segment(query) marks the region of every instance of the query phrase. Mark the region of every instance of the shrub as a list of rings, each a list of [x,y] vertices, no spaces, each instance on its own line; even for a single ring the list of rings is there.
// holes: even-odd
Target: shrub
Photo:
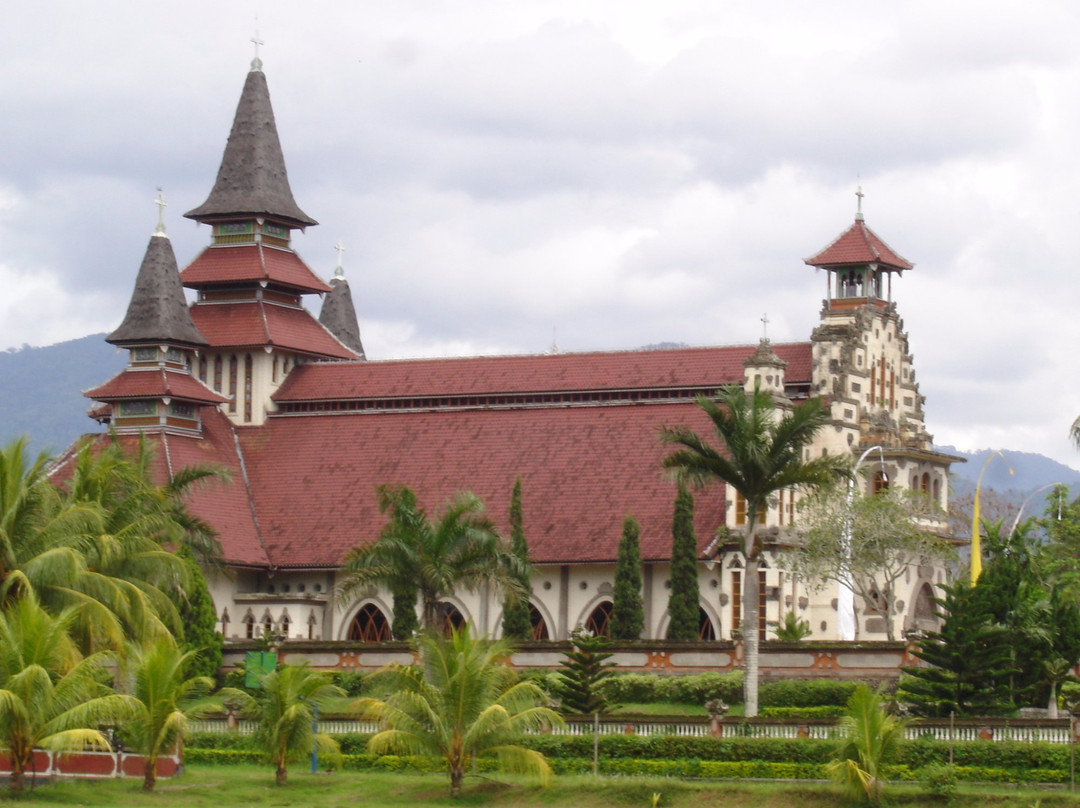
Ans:
[[[729,704],[742,703],[742,670],[723,674],[712,672],[698,674],[676,675],[643,674],[637,673],[612,675],[601,685],[605,696],[613,703],[672,703],[702,705],[708,700],[719,699]]]
[[[942,765],[934,764],[918,771],[919,778],[923,783],[927,793],[936,798],[946,800],[955,794],[958,784],[957,766],[953,765]]]
[[[845,707],[860,683],[849,681],[837,681],[821,679],[811,680],[785,680],[762,683],[760,690],[760,702],[763,707],[815,707],[824,706]]]

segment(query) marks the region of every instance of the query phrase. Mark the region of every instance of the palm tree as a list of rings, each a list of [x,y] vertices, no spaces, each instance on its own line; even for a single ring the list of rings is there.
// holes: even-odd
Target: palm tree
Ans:
[[[847,705],[847,712],[840,722],[844,737],[833,761],[828,767],[830,775],[845,786],[854,798],[863,798],[873,806],[880,803],[884,786],[883,767],[895,754],[904,737],[904,722],[888,714],[882,705],[880,696],[863,683],[853,693]]]
[[[418,592],[422,603],[424,629],[438,626],[438,603],[460,585],[473,591],[484,584],[520,597],[526,595],[522,582],[528,575],[523,561],[508,552],[494,526],[484,515],[482,500],[467,492],[461,492],[450,501],[438,521],[430,521],[412,490],[404,486],[381,486],[378,490],[379,511],[389,514],[389,521],[375,543],[350,551],[343,568],[344,578],[338,597],[344,602],[360,587],[380,582],[395,592]]]
[[[127,660],[130,667],[130,691],[136,703],[134,715],[125,723],[125,729],[135,746],[145,757],[143,790],[153,791],[157,777],[158,757],[183,742],[189,719],[198,719],[221,709],[221,699],[209,696],[215,684],[211,678],[203,676],[188,678],[184,672],[195,651],[184,652],[171,637],[165,636],[144,647],[132,647]],[[237,695],[236,691],[229,690],[230,694]]]
[[[429,632],[419,640],[420,666],[394,665],[376,675],[391,695],[384,700],[365,698],[355,703],[362,715],[379,723],[380,731],[369,740],[368,750],[375,754],[412,754],[444,758],[449,773],[451,797],[459,795],[467,761],[485,753],[496,755],[503,769],[538,775],[545,786],[552,772],[543,755],[514,743],[521,732],[562,724],[562,718],[543,704],[547,697],[534,682],[518,681],[515,671],[506,662],[513,649],[507,640],[472,639],[468,625],[445,635]]]
[[[256,739],[274,768],[277,786],[287,783],[287,764],[303,758],[316,750],[320,756],[331,760],[340,759],[339,743],[328,735],[314,731],[316,711],[346,711],[345,691],[332,684],[327,673],[312,670],[305,665],[284,665],[262,677],[259,682],[259,695],[254,699],[241,691],[230,692],[225,699],[229,707],[256,717],[258,724]]]
[[[828,419],[828,412],[821,399],[809,399],[781,413],[771,395],[757,387],[751,392],[738,385],[728,385],[719,391],[717,402],[700,395],[697,403],[710,419],[720,444],[716,447],[687,427],[664,428],[660,435],[664,442],[680,447],[662,460],[664,466],[675,471],[680,478],[699,486],[718,480],[737,491],[746,501],[746,532],[741,538],[741,548],[746,560],[742,613],[742,625],[746,670],[744,682],[746,716],[756,716],[758,707],[759,657],[758,621],[759,617],[758,569],[762,546],[758,531],[759,513],[764,511],[773,495],[783,489],[800,488],[812,491],[832,484],[850,467],[850,459],[839,456],[824,456],[810,460],[804,459],[804,453]]]
[[[32,593],[28,593],[12,601],[0,615],[0,746],[9,750],[12,767],[10,790],[18,792],[23,790],[25,778],[35,748],[57,751],[78,751],[88,748],[109,751],[109,743],[98,727],[103,723],[122,720],[133,712],[133,700],[113,692],[103,684],[103,665],[110,658],[104,653],[83,658],[68,633],[75,613],[70,608],[55,618],[40,607]]]
[[[43,454],[31,463],[25,458],[25,438],[0,449],[0,602],[21,588],[31,588],[42,606],[54,615],[71,606],[79,607],[72,629],[85,653],[105,647],[122,650],[125,639],[148,639],[181,629],[176,609],[167,594],[171,591],[183,591],[188,585],[188,568],[168,547],[195,546],[208,559],[218,546],[211,530],[187,515],[182,498],[190,486],[217,473],[203,468],[184,469],[162,487],[151,483],[150,452],[145,444],[129,458],[116,443],[97,448],[87,441],[71,457],[70,476],[58,487],[47,475],[49,459]]]

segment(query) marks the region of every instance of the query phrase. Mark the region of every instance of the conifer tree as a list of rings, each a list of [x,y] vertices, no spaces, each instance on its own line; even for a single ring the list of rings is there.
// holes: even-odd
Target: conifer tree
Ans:
[[[391,630],[394,640],[410,640],[420,628],[416,608],[418,596],[418,588],[410,582],[402,581],[393,591],[393,613]]]
[[[908,702],[916,713],[927,716],[946,717],[953,711],[958,716],[983,716],[1009,714],[1015,709],[1008,683],[1015,671],[1011,664],[1012,657],[1006,630],[991,623],[983,606],[983,594],[963,580],[945,588],[945,598],[933,598],[943,622],[940,632],[929,632],[920,641],[914,655],[931,666],[924,668],[906,668],[897,693],[898,699]]]
[[[638,523],[630,514],[624,518],[622,538],[618,547],[614,584],[613,609],[610,625],[612,640],[635,640],[640,639],[644,626],[641,560],[639,544],[640,529]]]
[[[610,669],[616,664],[608,661],[613,654],[608,650],[611,641],[578,628],[571,635],[573,646],[561,663],[562,668],[558,693],[561,700],[561,712],[569,714],[588,714],[605,712],[607,708],[606,699],[599,684],[611,674]]]
[[[511,594],[505,599],[502,624],[503,636],[521,639],[530,639],[531,635],[530,607],[527,595],[523,597]],[[510,553],[519,560],[526,571],[530,570],[529,551],[523,527],[522,500],[522,484],[519,476],[513,490],[509,513],[509,520],[511,529],[510,544]],[[527,593],[530,589],[529,575],[527,571],[521,580],[523,590]]]
[[[697,540],[694,531],[694,499],[692,493],[680,483],[675,501],[672,531],[673,539],[670,563],[670,589],[668,609],[669,617],[668,638],[674,640],[696,640],[699,636],[699,588],[697,564]]]
[[[218,619],[205,577],[195,561],[191,551],[186,545],[177,550],[177,555],[183,559],[188,569],[187,575],[188,581],[186,589],[174,591],[173,597],[183,629],[179,644],[183,652],[194,652],[188,659],[185,671],[188,679],[203,676],[213,678],[217,676],[223,662],[223,639],[218,627]]]

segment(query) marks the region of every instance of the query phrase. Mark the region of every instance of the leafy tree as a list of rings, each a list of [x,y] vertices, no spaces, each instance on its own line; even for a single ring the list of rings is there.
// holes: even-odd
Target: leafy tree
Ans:
[[[345,691],[333,684],[329,673],[312,670],[305,665],[283,665],[261,677],[256,698],[237,690],[226,697],[226,704],[242,713],[254,716],[257,720],[256,741],[274,767],[276,785],[286,785],[288,763],[301,760],[316,750],[320,758],[340,762],[340,746],[334,738],[314,730],[315,711],[346,710]]]
[[[509,520],[511,529],[510,544],[510,554],[517,559],[524,570],[528,571],[530,567],[529,551],[523,527],[522,498],[522,484],[519,476],[513,489],[509,513]],[[504,606],[502,624],[503,636],[521,639],[530,639],[532,630],[529,599],[525,597],[509,595],[504,601]],[[528,572],[519,580],[521,589],[527,593],[531,587]]]
[[[195,562],[189,548],[184,546],[176,553],[188,565],[187,574],[188,586],[182,591],[175,591],[172,596],[178,612],[183,630],[180,638],[182,650],[193,652],[187,656],[187,675],[192,676],[216,677],[223,663],[223,639],[218,627],[218,617],[204,575]]]
[[[1060,685],[1064,682],[1074,680],[1071,671],[1080,660],[1080,609],[1074,599],[1065,593],[1065,587],[1056,587],[1051,590],[1049,605],[1049,626],[1051,630],[1050,649],[1042,660],[1043,680],[1049,687],[1048,704],[1049,718],[1058,718],[1058,693]]]
[[[427,632],[419,641],[420,666],[395,665],[376,675],[382,688],[391,694],[384,699],[365,698],[355,704],[362,714],[378,722],[380,729],[369,741],[368,748],[372,754],[410,754],[444,758],[447,765],[451,796],[459,796],[467,762],[484,753],[496,755],[503,769],[538,775],[545,784],[552,773],[543,755],[518,744],[522,732],[563,724],[561,718],[543,704],[546,695],[533,681],[518,681],[515,671],[505,663],[512,650],[508,642],[473,639],[467,625],[444,636]]]
[[[848,583],[867,606],[867,611],[876,611],[885,621],[887,640],[895,640],[896,584],[914,565],[928,562],[923,559],[944,560],[953,555],[950,544],[920,526],[920,521],[937,516],[930,500],[918,492],[887,491],[872,495],[849,498],[842,490],[832,489],[812,498],[803,511],[800,523],[806,528],[801,543],[785,555],[785,567],[805,580],[810,587],[820,589],[829,582]]]
[[[429,520],[412,490],[403,486],[383,486],[378,489],[379,510],[389,515],[389,521],[375,543],[351,550],[343,567],[344,580],[338,597],[347,601],[359,587],[381,582],[396,594],[414,586],[422,603],[424,628],[438,625],[438,603],[458,586],[473,590],[484,584],[505,592],[522,596],[521,564],[506,551],[502,540],[491,523],[483,514],[483,502],[469,492],[461,492],[453,498],[437,521]]]
[[[930,666],[904,668],[897,695],[898,699],[909,703],[917,714],[928,716],[944,717],[954,712],[958,716],[980,716],[1009,714],[1015,709],[1009,682],[1016,671],[1006,632],[992,622],[985,608],[983,595],[964,580],[944,587],[945,598],[933,598],[943,622],[940,631],[928,633],[918,641],[914,655]]]
[[[622,640],[635,640],[640,639],[644,626],[641,561],[639,542],[640,527],[636,520],[628,514],[624,519],[622,536],[618,548],[614,581],[613,606],[611,621],[611,639]]]
[[[145,756],[143,790],[152,791],[156,785],[158,757],[181,744],[186,733],[188,720],[202,718],[221,709],[221,700],[209,697],[214,685],[212,677],[198,675],[190,676],[191,662],[197,651],[181,649],[171,637],[165,636],[145,647],[132,647],[127,660],[130,679],[129,690],[135,702],[134,713],[124,725],[124,730],[136,749]]]
[[[579,629],[572,632],[571,639],[573,646],[560,663],[562,669],[557,689],[563,714],[587,714],[606,712],[607,702],[601,683],[612,674],[610,669],[616,665],[609,661],[613,654],[608,650],[612,644],[607,638]]]
[[[679,447],[664,459],[663,465],[691,483],[701,485],[714,481],[723,482],[746,499],[747,526],[740,539],[745,561],[742,613],[745,662],[745,714],[749,717],[758,715],[759,641],[757,626],[759,618],[758,570],[763,547],[759,532],[758,515],[777,491],[796,488],[815,490],[830,485],[850,467],[850,459],[836,455],[804,460],[804,453],[828,419],[829,413],[821,399],[809,399],[781,413],[770,394],[757,387],[751,392],[738,385],[729,385],[720,390],[717,403],[701,395],[697,403],[709,418],[719,443],[718,448],[686,426],[662,429],[661,440]]]
[[[880,805],[886,780],[883,775],[884,766],[896,756],[904,736],[904,723],[886,712],[879,695],[862,683],[852,695],[848,703],[846,713],[840,723],[843,738],[832,763],[828,767],[829,774],[844,786],[854,799],[862,798],[871,805]]]
[[[672,530],[673,538],[670,565],[670,591],[668,605],[669,621],[668,638],[674,640],[695,640],[699,638],[699,620],[700,600],[697,557],[697,538],[694,531],[694,499],[692,493],[680,483],[675,501]]]
[[[69,634],[75,615],[71,608],[54,617],[40,607],[31,591],[9,603],[0,614],[0,747],[9,751],[12,769],[9,786],[12,791],[21,793],[34,748],[56,751],[110,750],[109,743],[98,727],[104,723],[120,721],[130,714],[134,706],[131,698],[116,694],[103,684],[105,676],[104,664],[110,659],[104,652],[83,658]]]

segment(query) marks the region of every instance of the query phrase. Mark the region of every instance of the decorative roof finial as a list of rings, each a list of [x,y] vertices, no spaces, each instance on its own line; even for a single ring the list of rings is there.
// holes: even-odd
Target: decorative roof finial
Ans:
[[[553,336],[552,343],[549,350],[549,354],[555,355],[559,353],[559,349],[557,343],[557,327],[553,325]]]
[[[763,325],[762,340],[766,342],[768,341],[767,329],[769,321],[769,319],[766,312],[760,319]]]
[[[255,36],[250,40],[254,45],[254,57],[251,63],[251,72],[261,72],[263,64],[259,56],[259,46],[265,43],[259,38],[258,29],[258,19],[256,14]]]
[[[344,278],[344,273],[342,261],[342,256],[345,249],[340,239],[335,243],[334,248],[337,252],[337,265],[334,271],[334,278]]]
[[[857,211],[855,217],[856,221],[863,221],[864,219],[862,208],[862,200],[864,196],[860,184],[857,188],[856,194],[857,200]]]
[[[166,229],[164,221],[164,208],[168,205],[164,197],[162,187],[157,187],[158,195],[154,202],[159,208],[157,226],[156,224],[154,235],[157,236],[167,237],[166,233]]]

